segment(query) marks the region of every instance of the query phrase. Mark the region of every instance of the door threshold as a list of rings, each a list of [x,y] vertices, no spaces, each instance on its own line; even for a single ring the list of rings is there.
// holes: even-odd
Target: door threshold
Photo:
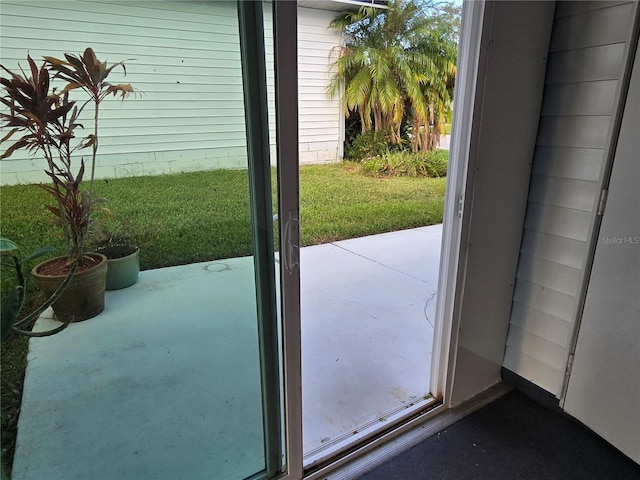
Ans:
[[[304,469],[309,470],[317,469],[324,463],[329,462],[341,454],[356,446],[356,447],[388,430],[401,424],[407,420],[420,414],[430,410],[437,406],[440,402],[429,394],[407,405],[404,405],[388,413],[383,417],[376,419],[361,426],[352,432],[349,432],[305,454],[304,459]]]
[[[323,466],[318,465],[315,469],[305,474],[304,480],[346,480],[356,478],[378,466],[404,451],[452,425],[468,415],[499,398],[513,389],[512,385],[502,381],[456,407],[448,408],[444,405],[433,401],[434,407],[405,422],[375,438],[367,443],[344,451],[341,456],[336,456],[334,461]],[[350,444],[354,445],[352,436]],[[325,460],[329,455],[324,455]]]

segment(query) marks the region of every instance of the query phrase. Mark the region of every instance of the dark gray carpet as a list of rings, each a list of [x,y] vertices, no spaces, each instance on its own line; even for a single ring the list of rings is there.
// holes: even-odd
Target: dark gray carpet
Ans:
[[[426,440],[361,477],[362,480],[577,480],[640,480],[640,467],[592,432],[580,424],[531,400],[518,391],[513,391],[438,434]]]

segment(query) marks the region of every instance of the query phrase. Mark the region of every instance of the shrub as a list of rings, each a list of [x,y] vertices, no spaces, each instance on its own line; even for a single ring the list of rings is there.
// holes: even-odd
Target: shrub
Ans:
[[[372,176],[382,176],[386,170],[385,166],[387,162],[386,157],[374,157],[363,160],[360,164],[360,170],[367,175]]]
[[[381,156],[366,159],[361,162],[361,171],[368,175],[377,176],[441,177],[447,175],[448,151],[444,150],[437,150],[435,151],[414,153],[407,151],[388,152]]]
[[[431,151],[421,152],[417,154],[425,165],[425,169],[430,177],[442,177],[447,176],[449,152],[448,150],[435,150]]]
[[[346,159],[353,161],[359,162],[365,159],[382,156],[390,150],[391,146],[387,137],[380,132],[370,131],[366,133],[358,135],[350,144],[346,145],[344,155]]]

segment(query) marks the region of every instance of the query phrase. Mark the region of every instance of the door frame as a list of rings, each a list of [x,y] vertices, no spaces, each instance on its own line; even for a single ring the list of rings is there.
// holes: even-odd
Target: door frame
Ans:
[[[281,472],[283,463],[282,443],[283,431],[280,379],[281,378],[276,297],[276,285],[271,173],[264,21],[263,1],[237,1],[237,8],[244,100],[252,231],[254,246],[254,263],[259,351],[260,359],[264,448],[266,477],[272,478]]]
[[[303,463],[301,330],[299,249],[300,241],[299,216],[299,191],[298,98],[297,37],[297,1],[273,0],[273,28],[275,79],[277,171],[278,175],[278,216],[280,223],[280,285],[281,299],[283,376],[284,392],[284,438],[286,457],[286,472],[283,479],[302,479],[304,474]]]
[[[430,380],[430,388],[432,395],[448,406],[451,397],[458,339],[458,327],[454,328],[454,306],[461,301],[461,292],[456,288],[458,284],[459,262],[464,256],[467,246],[462,244],[464,208],[472,134],[472,122],[467,120],[473,118],[480,59],[480,53],[485,7],[485,0],[463,1],[456,80],[457,87],[454,92],[454,103],[456,110],[453,116],[443,220],[443,226],[436,306]]]

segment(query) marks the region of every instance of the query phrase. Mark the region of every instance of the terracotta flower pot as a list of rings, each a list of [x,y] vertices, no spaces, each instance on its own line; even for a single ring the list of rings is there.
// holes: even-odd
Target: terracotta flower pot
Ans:
[[[76,271],[70,283],[56,302],[52,305],[56,318],[61,321],[65,320],[71,315],[75,315],[74,322],[82,321],[94,317],[104,310],[107,267],[107,258],[101,254],[92,253],[88,255],[98,261],[97,265],[80,272]],[[61,261],[67,257],[57,257],[37,265],[32,269],[31,273],[36,283],[46,297],[50,296],[64,280],[65,275],[47,275],[39,273],[49,265]]]

